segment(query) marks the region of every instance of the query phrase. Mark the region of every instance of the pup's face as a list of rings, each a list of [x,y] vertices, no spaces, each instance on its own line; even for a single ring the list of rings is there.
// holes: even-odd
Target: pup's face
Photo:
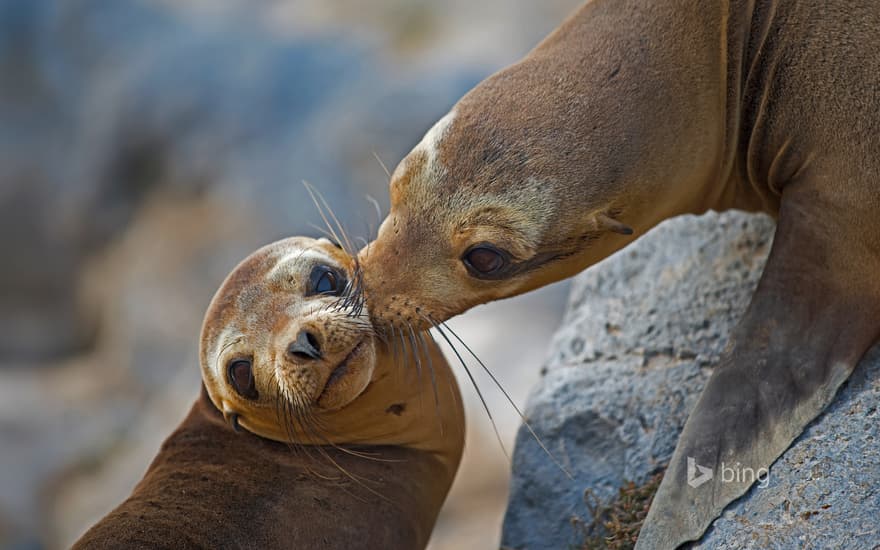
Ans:
[[[264,437],[283,441],[290,440],[290,430],[297,417],[344,407],[361,395],[373,377],[377,360],[372,328],[363,313],[356,315],[343,303],[354,271],[354,260],[325,239],[291,238],[264,247],[243,261],[227,278],[211,302],[202,328],[200,357],[203,379],[213,402],[231,423]]]

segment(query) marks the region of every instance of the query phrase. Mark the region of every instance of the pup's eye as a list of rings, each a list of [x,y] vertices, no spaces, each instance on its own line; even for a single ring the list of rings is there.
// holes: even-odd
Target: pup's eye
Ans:
[[[345,280],[341,275],[334,270],[326,266],[317,266],[311,271],[310,280],[311,294],[340,295],[344,289],[345,285]]]
[[[469,249],[464,255],[462,259],[466,266],[470,271],[478,276],[492,275],[497,273],[504,269],[509,264],[509,258],[507,254],[491,245],[483,243],[475,246]]]
[[[252,370],[252,361],[245,359],[235,359],[230,362],[227,367],[227,374],[229,382],[237,393],[242,397],[253,400],[258,397]]]

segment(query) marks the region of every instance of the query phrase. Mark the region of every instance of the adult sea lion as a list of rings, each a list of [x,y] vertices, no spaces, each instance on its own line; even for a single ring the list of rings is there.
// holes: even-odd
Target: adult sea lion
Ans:
[[[131,496],[84,535],[74,548],[424,548],[459,464],[464,442],[464,415],[456,382],[440,350],[429,340],[418,340],[422,363],[434,372],[418,374],[406,349],[394,353],[376,337],[359,304],[345,300],[354,272],[354,260],[325,240],[291,238],[264,247],[243,261],[228,277],[210,304],[202,330],[200,360],[205,386],[186,419],[167,440]]]
[[[756,293],[685,427],[639,538],[640,548],[671,548],[698,538],[727,505],[750,488],[750,478],[726,483],[718,473],[722,462],[758,471],[769,466],[826,406],[880,332],[880,64],[880,9],[870,0],[821,1],[695,1],[594,0],[584,5],[522,60],[486,79],[459,101],[396,168],[390,181],[391,209],[375,241],[359,253],[365,270],[364,292],[377,326],[428,327],[483,302],[512,296],[573,275],[623,247],[667,217],[733,208],[772,213],[778,223],[773,249]],[[709,482],[688,486],[687,461],[717,473]]]

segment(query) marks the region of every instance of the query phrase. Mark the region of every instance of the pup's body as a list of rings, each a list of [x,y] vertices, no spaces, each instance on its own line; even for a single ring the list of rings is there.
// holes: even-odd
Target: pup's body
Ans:
[[[131,496],[81,538],[75,548],[388,548],[417,549],[425,547],[460,461],[464,438],[464,415],[456,382],[441,352],[431,340],[422,341],[420,362],[434,372],[418,372],[411,351],[392,353],[357,312],[336,300],[345,300],[345,280],[353,275],[350,258],[324,240],[288,239],[262,248],[237,267],[219,290],[206,315],[202,336],[203,392],[186,419],[167,440]]]
[[[873,1],[853,0],[831,4],[815,1],[731,2],[595,0],[582,7],[523,60],[485,80],[465,96],[398,166],[391,180],[391,210],[375,242],[362,251],[367,302],[378,325],[426,327],[483,302],[515,295],[573,275],[616,251],[664,219],[681,214],[735,208],[772,213],[779,221],[774,247],[754,299],[685,428],[641,535],[641,548],[670,548],[699,537],[727,504],[748,490],[749,483],[725,483],[718,477],[694,490],[686,484],[686,458],[716,470],[721,462],[739,462],[756,470],[770,465],[826,405],[880,332],[880,52],[880,10]]]
[[[352,450],[364,452],[377,460],[371,460],[332,448],[293,451],[288,445],[255,436],[247,432],[235,433],[204,391],[184,421],[167,440],[131,496],[84,535],[73,548],[164,549],[172,550],[216,548],[306,549],[329,548],[424,549],[444,496],[437,487],[451,482],[449,466],[430,453],[401,446],[351,446]],[[340,468],[360,478],[360,484],[340,472]]]

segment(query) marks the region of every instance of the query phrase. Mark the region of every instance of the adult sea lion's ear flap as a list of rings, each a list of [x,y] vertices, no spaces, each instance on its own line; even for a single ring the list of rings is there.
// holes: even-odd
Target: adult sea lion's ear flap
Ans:
[[[631,227],[603,213],[598,213],[595,217],[596,223],[599,228],[604,229],[623,235],[631,235],[635,232]]]

